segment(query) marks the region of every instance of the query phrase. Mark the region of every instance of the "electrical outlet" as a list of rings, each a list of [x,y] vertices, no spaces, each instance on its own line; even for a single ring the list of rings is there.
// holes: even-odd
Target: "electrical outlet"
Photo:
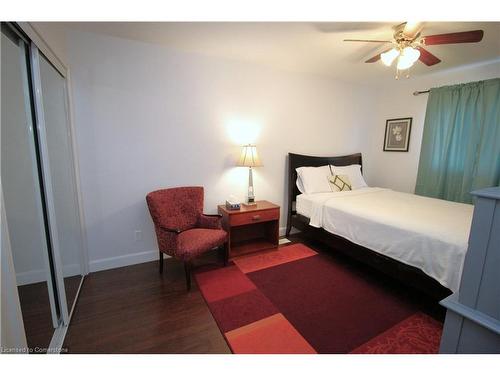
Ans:
[[[136,230],[134,234],[135,240],[136,241],[142,241],[143,237],[142,232],[141,230]]]

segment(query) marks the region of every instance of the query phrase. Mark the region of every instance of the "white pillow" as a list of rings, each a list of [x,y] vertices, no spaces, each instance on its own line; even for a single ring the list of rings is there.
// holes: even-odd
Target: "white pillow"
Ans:
[[[297,187],[300,192],[301,193],[305,193],[305,189],[302,183],[302,180],[299,175],[297,175],[296,184]]]
[[[331,189],[328,178],[331,174],[330,166],[328,165],[318,167],[300,167],[296,169],[298,178],[296,183],[298,188],[302,193],[309,194],[324,192],[331,192]]]
[[[352,185],[353,190],[361,188],[368,186],[365,181],[361,173],[361,166],[358,164],[353,164],[348,166],[336,166],[332,165],[332,169],[334,174],[339,175],[347,175]]]

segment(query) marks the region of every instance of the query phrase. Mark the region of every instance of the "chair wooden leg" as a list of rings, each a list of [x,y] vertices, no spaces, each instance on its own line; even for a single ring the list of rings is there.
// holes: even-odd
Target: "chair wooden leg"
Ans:
[[[189,261],[185,261],[184,264],[186,279],[187,290],[190,291],[191,289],[191,262]]]
[[[163,252],[160,251],[159,254],[159,273],[162,274],[163,272]]]
[[[223,246],[224,256],[224,266],[227,266],[229,258],[229,245],[227,241]]]

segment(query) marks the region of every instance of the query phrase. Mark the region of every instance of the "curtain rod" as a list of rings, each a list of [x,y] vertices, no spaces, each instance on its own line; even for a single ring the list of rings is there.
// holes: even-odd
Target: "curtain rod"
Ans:
[[[417,91],[413,92],[413,95],[416,96],[421,95],[419,94],[429,93],[430,91],[431,90],[427,90],[423,91]]]

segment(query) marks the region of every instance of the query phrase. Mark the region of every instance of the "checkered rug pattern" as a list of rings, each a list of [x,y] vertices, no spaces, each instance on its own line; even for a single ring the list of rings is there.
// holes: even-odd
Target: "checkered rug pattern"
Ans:
[[[350,353],[360,354],[367,353],[437,353],[443,324],[419,310],[417,306],[376,280],[364,277],[356,268],[320,254],[301,243],[284,245],[275,250],[246,255],[235,259],[226,267],[196,270],[195,278],[209,308],[233,353],[275,354]]]

